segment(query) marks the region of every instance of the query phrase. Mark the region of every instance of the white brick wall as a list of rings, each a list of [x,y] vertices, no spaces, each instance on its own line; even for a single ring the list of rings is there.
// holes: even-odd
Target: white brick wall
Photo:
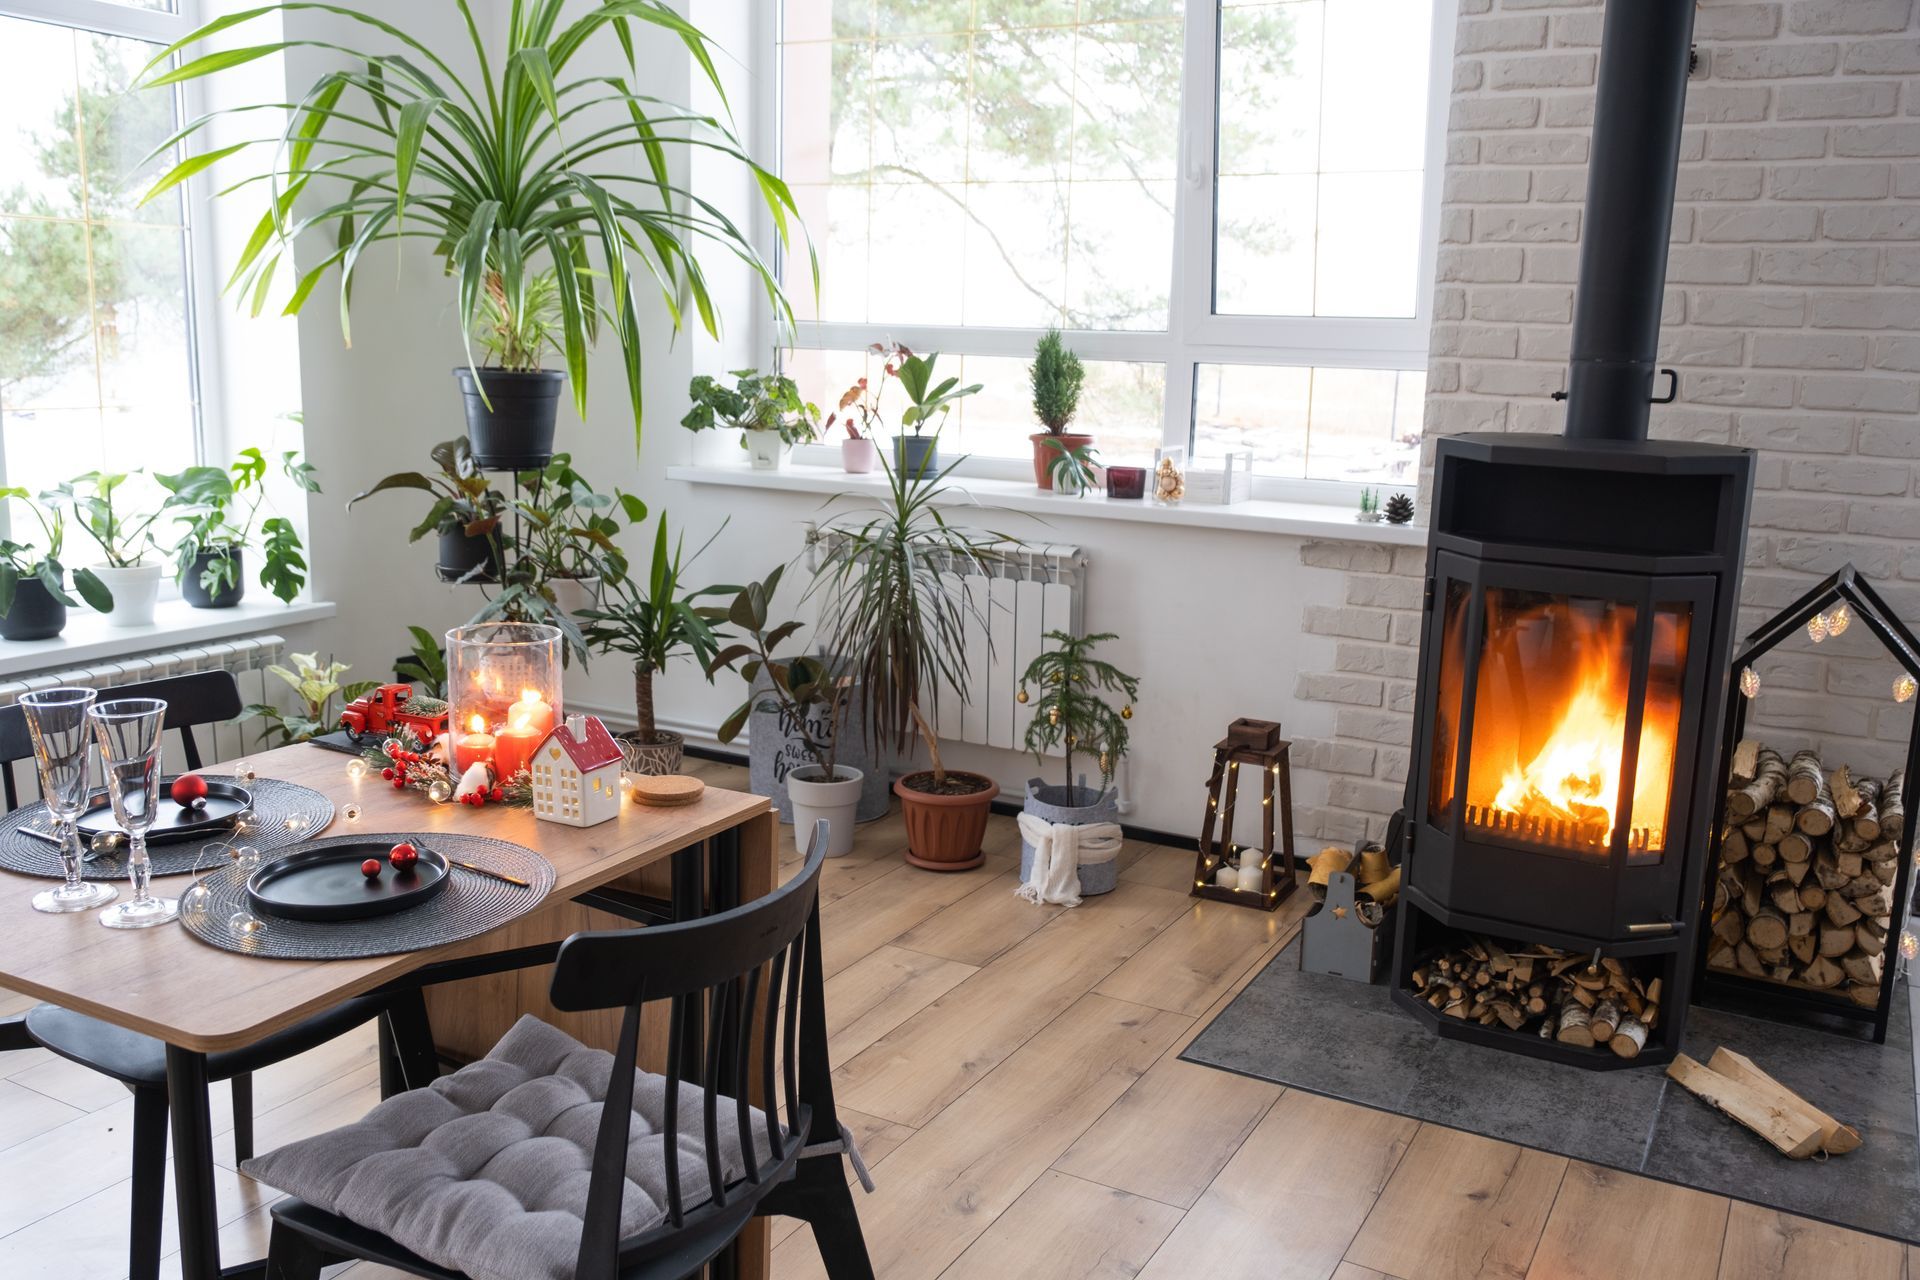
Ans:
[[[1920,43],[1914,0],[1790,0],[1762,3],[1704,1],[1695,24],[1702,66],[1690,83],[1660,360],[1682,372],[1680,401],[1652,412],[1655,436],[1745,445],[1761,452],[1740,622],[1743,633],[1850,558],[1909,620],[1920,619],[1920,505],[1913,468],[1920,451]],[[1600,24],[1599,0],[1461,0],[1425,422],[1428,438],[1467,431],[1560,431],[1565,410],[1547,397],[1564,384]],[[1317,719],[1296,758],[1299,830],[1314,838],[1380,832],[1405,780],[1418,619],[1419,554],[1367,546],[1308,544],[1302,562],[1338,572],[1339,603],[1308,608],[1303,629],[1328,651],[1325,673],[1302,675],[1296,691]],[[1892,671],[1876,662],[1863,630],[1769,663],[1755,720],[1783,740],[1809,740],[1875,770],[1898,764],[1911,712],[1888,697]]]

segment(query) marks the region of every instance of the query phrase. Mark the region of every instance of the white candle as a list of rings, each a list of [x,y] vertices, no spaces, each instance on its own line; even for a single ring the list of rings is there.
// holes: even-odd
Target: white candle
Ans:
[[[1243,862],[1238,874],[1238,887],[1241,891],[1258,892],[1262,890],[1262,871],[1260,863],[1256,861]]]
[[[1217,887],[1232,890],[1238,888],[1238,871],[1233,865],[1222,862],[1215,874],[1215,883]]]

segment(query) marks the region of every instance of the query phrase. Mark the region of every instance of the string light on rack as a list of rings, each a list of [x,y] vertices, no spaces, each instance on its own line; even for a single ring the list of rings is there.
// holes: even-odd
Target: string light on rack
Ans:
[[[1920,955],[1920,939],[1911,930],[1903,930],[1900,936],[1898,947],[1900,955],[1907,960],[1912,960]]]
[[[1842,603],[1826,615],[1827,627],[1827,632],[1830,637],[1838,637],[1845,633],[1851,622],[1850,612],[1846,604]]]
[[[1750,666],[1746,666],[1741,670],[1738,680],[1740,692],[1749,699],[1756,697],[1761,687],[1761,680],[1756,670]]]
[[[1903,703],[1910,701],[1915,695],[1916,691],[1920,687],[1912,675],[1903,673],[1894,680],[1892,688],[1893,695],[1896,702]]]
[[[1816,613],[1806,624],[1806,632],[1813,642],[1817,644],[1827,639],[1830,633],[1830,625],[1827,616],[1823,613]]]

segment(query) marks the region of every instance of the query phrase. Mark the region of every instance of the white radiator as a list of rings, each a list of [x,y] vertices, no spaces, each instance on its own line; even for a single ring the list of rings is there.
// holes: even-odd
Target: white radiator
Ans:
[[[942,739],[1020,750],[1034,709],[1018,701],[1019,676],[1045,648],[1044,634],[1054,630],[1080,635],[1087,558],[1077,545],[1008,543],[995,548],[1002,558],[983,573],[976,564],[945,575],[950,590],[966,597],[967,634],[966,649],[971,688],[962,692],[942,682],[922,705]],[[808,527],[807,542],[817,565],[823,544],[833,540],[833,530]]]
[[[286,685],[265,672],[265,667],[279,661],[286,641],[278,634],[258,634],[175,649],[99,660],[84,667],[45,672],[0,684],[0,705],[12,705],[23,692],[59,686],[80,686],[105,689],[171,676],[225,668],[235,674],[243,703],[277,702]],[[265,747],[259,720],[242,723],[230,722],[197,728],[195,734],[203,759],[209,763],[234,758]],[[22,777],[26,790],[37,796],[29,768]],[[168,757],[179,750],[169,734]],[[166,768],[184,767],[170,758]]]

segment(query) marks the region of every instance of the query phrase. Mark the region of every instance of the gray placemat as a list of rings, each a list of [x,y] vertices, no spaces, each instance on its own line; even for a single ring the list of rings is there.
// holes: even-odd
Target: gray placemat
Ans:
[[[180,922],[194,937],[222,949],[266,958],[339,959],[376,957],[438,947],[475,937],[529,912],[545,900],[557,878],[552,865],[537,853],[498,839],[438,831],[434,833],[380,833],[374,838],[395,843],[406,839],[431,848],[447,857],[511,875],[530,882],[526,888],[454,866],[447,888],[421,905],[385,916],[353,921],[292,921],[252,911],[246,899],[243,874],[231,864],[196,881],[181,896]],[[369,833],[310,841],[261,859],[262,867],[290,853],[367,841]]]
[[[191,839],[147,846],[153,876],[167,876],[205,871],[215,864],[217,855],[206,854],[207,845],[248,843],[267,855],[311,840],[331,823],[335,806],[324,794],[299,784],[268,778],[257,778],[244,784],[252,792],[254,803],[245,833],[209,832]],[[52,827],[43,804],[37,800],[0,817],[0,867],[32,876],[61,880],[64,875],[57,846],[21,833],[22,826],[50,832]],[[99,881],[121,880],[128,876],[125,845],[116,850],[97,854],[83,864],[83,879]]]

